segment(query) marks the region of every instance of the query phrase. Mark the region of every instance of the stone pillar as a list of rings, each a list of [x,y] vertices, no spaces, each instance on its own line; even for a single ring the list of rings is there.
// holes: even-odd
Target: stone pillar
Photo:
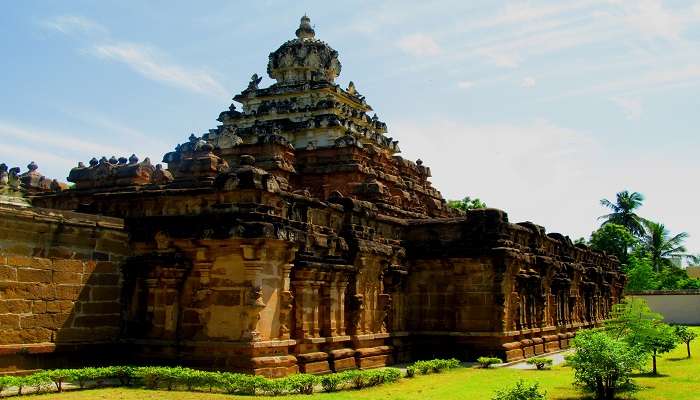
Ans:
[[[279,312],[280,324],[279,339],[290,339],[290,324],[291,316],[294,306],[294,297],[291,288],[290,274],[293,264],[289,263],[290,264],[285,264],[281,267],[282,277],[282,284],[280,300],[280,310]]]
[[[320,337],[321,328],[320,295],[321,282],[312,282],[311,285],[311,311],[312,315],[311,320],[312,326],[310,332],[315,338]]]

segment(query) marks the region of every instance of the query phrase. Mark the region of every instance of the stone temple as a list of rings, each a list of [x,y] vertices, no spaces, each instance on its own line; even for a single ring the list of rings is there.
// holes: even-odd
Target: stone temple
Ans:
[[[229,108],[218,116],[219,125],[200,136],[192,135],[163,158],[164,165],[132,157],[95,158],[70,170],[69,186],[42,176],[33,161],[26,172],[0,164],[0,372],[95,363],[160,363],[279,376],[297,372],[317,373],[381,366],[413,359],[447,356],[470,359],[487,354],[515,360],[567,347],[576,330],[600,324],[621,296],[625,279],[615,258],[594,251],[532,223],[511,223],[503,210],[481,209],[464,213],[451,209],[429,181],[430,169],[419,160],[415,162],[398,157],[399,146],[352,82],[344,89],[334,82],[342,70],[338,52],[317,38],[308,18],[303,17],[295,36],[269,55],[267,73],[276,83],[262,88],[257,74]]]

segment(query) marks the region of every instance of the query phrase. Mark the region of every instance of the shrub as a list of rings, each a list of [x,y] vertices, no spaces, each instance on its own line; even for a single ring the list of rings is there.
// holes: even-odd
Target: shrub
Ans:
[[[64,369],[57,369],[55,370],[50,370],[45,372],[46,376],[54,383],[58,392],[62,392],[64,382],[70,379],[70,370]]]
[[[493,365],[498,364],[504,363],[503,362],[500,358],[494,357],[478,357],[477,362],[481,368],[489,368]]]
[[[496,392],[492,400],[546,400],[546,392],[540,392],[538,383],[529,384],[520,379],[514,386],[506,389],[496,391]]]
[[[333,392],[339,390],[340,386],[346,383],[347,381],[343,373],[334,373],[321,376],[319,379],[324,391],[329,392]]]
[[[113,367],[110,367],[111,373],[112,376],[118,379],[121,385],[129,386],[136,375],[137,368],[132,366],[117,366]]]
[[[551,367],[554,361],[550,358],[542,357],[534,357],[536,358],[531,358],[526,361],[527,364],[535,366],[537,370],[541,370],[546,369]]]
[[[229,373],[226,372],[222,373],[218,373],[216,378],[219,386],[225,391],[230,394],[254,395],[257,388],[263,388],[266,383],[266,379],[262,377],[237,373]]]
[[[415,375],[416,371],[416,367],[412,365],[408,365],[406,369],[406,377],[409,378],[413,378]]]
[[[149,389],[157,389],[161,380],[160,367],[139,367],[136,371],[136,376],[142,380],[144,386]]]
[[[41,393],[49,391],[52,383],[53,383],[51,379],[46,372],[41,372],[30,375],[21,378],[25,386],[33,386],[36,393]]]
[[[75,383],[78,383],[79,388],[84,389],[89,381],[97,380],[101,379],[101,378],[104,373],[101,369],[90,367],[75,369],[71,369],[67,370],[68,380]]]
[[[567,363],[574,368],[574,378],[577,384],[594,394],[595,398],[599,400],[613,400],[617,392],[634,388],[630,379],[631,372],[635,369],[639,369],[647,358],[645,350],[637,346],[630,346],[625,340],[613,338],[604,332],[595,330],[585,330],[578,332],[573,342],[575,353],[567,357]]]
[[[19,386],[18,384],[19,378],[15,376],[0,376],[0,393],[1,393],[8,388],[14,386]]]
[[[262,380],[259,389],[269,395],[276,396],[284,394],[285,392],[289,390],[289,383],[287,378],[283,378],[281,379],[267,379],[263,382]]]
[[[292,392],[303,394],[313,394],[314,387],[318,381],[318,377],[314,375],[306,374],[296,374],[286,378],[289,389]]]

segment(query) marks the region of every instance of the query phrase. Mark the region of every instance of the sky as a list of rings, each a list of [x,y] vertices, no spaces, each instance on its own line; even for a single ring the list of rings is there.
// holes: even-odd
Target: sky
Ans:
[[[639,191],[647,198],[639,214],[665,224],[672,233],[689,232],[687,246],[690,253],[700,253],[700,34],[700,0],[434,1],[252,1],[26,1],[6,2],[0,15],[0,161],[24,169],[29,161],[35,161],[44,175],[65,180],[70,168],[93,157],[138,155],[156,161],[193,133],[200,135],[215,127],[218,114],[229,107],[232,96],[244,89],[253,73],[264,76],[262,87],[273,83],[266,74],[267,55],[293,36],[302,15],[308,13],[318,37],[339,51],[342,68],[338,83],[345,87],[351,79],[389,129],[388,135],[400,141],[403,158],[423,160],[432,169],[432,182],[446,198],[479,197],[490,206],[507,211],[511,222],[531,221],[574,238],[587,237],[599,226],[598,217],[606,213],[598,202],[622,190]]]

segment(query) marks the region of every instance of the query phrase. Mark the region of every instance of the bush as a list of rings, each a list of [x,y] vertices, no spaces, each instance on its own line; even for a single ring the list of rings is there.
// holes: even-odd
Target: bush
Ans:
[[[70,379],[70,370],[64,369],[57,369],[55,370],[50,370],[45,372],[46,376],[54,383],[58,392],[62,392],[64,382]]]
[[[342,373],[333,373],[331,374],[324,375],[320,377],[320,383],[322,386],[324,391],[329,392],[333,392],[339,390],[340,386],[346,383],[347,381]]]
[[[546,392],[540,392],[538,383],[528,384],[522,380],[519,380],[514,386],[506,389],[496,391],[496,392],[492,400],[546,400]]]
[[[567,363],[574,368],[574,378],[577,384],[594,394],[595,398],[599,400],[613,400],[617,392],[634,388],[630,379],[632,371],[641,367],[647,358],[644,348],[630,346],[625,340],[614,338],[602,331],[594,330],[584,330],[577,333],[573,342],[575,353],[567,357]]]
[[[289,381],[285,378],[280,379],[266,379],[263,384],[262,380],[259,389],[266,394],[274,396],[278,396],[283,394],[289,390]]]
[[[531,358],[526,361],[527,364],[535,366],[537,370],[541,370],[546,369],[551,367],[553,363],[553,360],[549,358],[543,357],[534,357],[536,358]]]
[[[217,373],[217,378],[218,386],[228,393],[231,394],[254,395],[257,388],[263,389],[267,381],[264,377],[235,373],[229,373],[225,372],[223,373]]]
[[[313,394],[314,387],[318,381],[318,377],[314,375],[306,374],[296,374],[286,378],[288,387],[291,392],[303,394]]]
[[[24,386],[33,386],[36,393],[41,393],[50,391],[51,385],[53,383],[51,379],[46,371],[41,372],[19,378],[24,382]]]
[[[415,376],[416,370],[415,366],[411,365],[409,365],[406,369],[406,377],[408,378],[412,378]]]
[[[12,376],[0,376],[0,393],[1,393],[6,389],[11,386],[15,386],[16,377]]]
[[[137,368],[132,366],[117,366],[113,367],[110,367],[111,373],[112,376],[118,379],[121,385],[129,386],[136,374]]]
[[[478,357],[477,362],[481,368],[489,368],[493,365],[498,364],[502,364],[503,362],[500,358],[494,357]]]
[[[426,374],[432,372],[439,372],[444,369],[448,369],[455,368],[460,366],[460,361],[454,358],[450,359],[435,359],[431,360],[417,361],[411,365],[407,368],[407,373],[408,375],[408,368],[412,368],[411,369],[413,374],[417,371],[422,374]]]

